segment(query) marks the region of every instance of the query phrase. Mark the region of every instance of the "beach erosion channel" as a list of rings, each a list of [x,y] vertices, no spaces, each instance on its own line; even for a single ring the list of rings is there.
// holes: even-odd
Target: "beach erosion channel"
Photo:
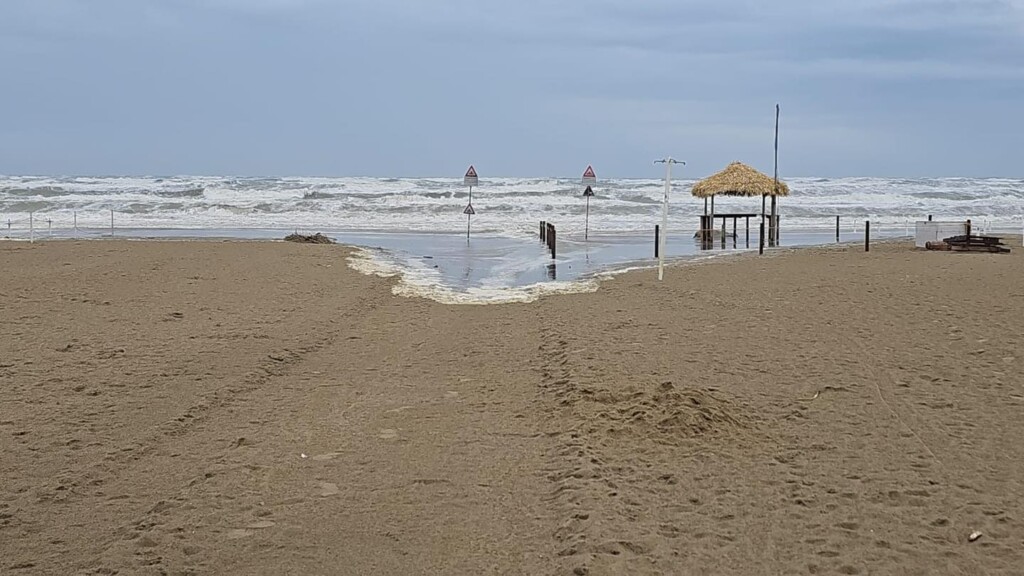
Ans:
[[[587,291],[595,289],[601,278],[634,269],[656,267],[654,234],[620,233],[592,233],[585,239],[580,233],[558,234],[555,258],[538,235],[501,235],[490,232],[473,233],[468,239],[464,234],[391,231],[359,231],[326,228],[317,230],[337,243],[358,248],[349,261],[362,273],[399,277],[396,292],[411,296],[423,296],[445,303],[494,303],[531,301],[545,294]],[[278,241],[294,231],[280,229],[236,228],[183,229],[171,228],[120,228],[113,231],[96,228],[68,229],[37,230],[34,237],[37,241],[89,239],[172,240],[205,239]],[[724,239],[718,229],[712,247],[703,249],[692,230],[668,231],[665,260],[670,263],[725,257],[758,251],[758,228],[752,223],[749,237],[741,223],[734,237],[730,227]],[[764,247],[767,251],[835,244],[834,232],[811,229],[784,231],[779,247]],[[879,240],[897,238],[906,234],[903,227],[887,227],[872,231],[872,238]],[[842,230],[841,242],[862,244],[864,237],[862,228]],[[28,240],[27,230],[19,230],[11,239]]]

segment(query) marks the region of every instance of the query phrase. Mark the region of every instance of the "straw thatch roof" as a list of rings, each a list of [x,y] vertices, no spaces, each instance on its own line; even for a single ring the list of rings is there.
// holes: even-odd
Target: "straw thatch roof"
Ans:
[[[694,197],[705,198],[717,195],[736,196],[789,196],[789,187],[779,180],[777,193],[774,179],[740,162],[733,162],[722,171],[694,184],[692,191]]]

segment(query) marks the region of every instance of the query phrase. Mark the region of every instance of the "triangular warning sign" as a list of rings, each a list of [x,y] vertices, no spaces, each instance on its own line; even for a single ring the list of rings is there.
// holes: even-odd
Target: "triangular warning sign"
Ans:
[[[475,211],[471,204],[468,204],[466,208],[464,209],[463,213],[467,215],[475,215]]]
[[[471,165],[466,173],[464,177],[464,185],[472,187],[478,185],[479,181],[475,168]]]
[[[582,183],[586,185],[594,184],[598,183],[597,182],[596,176],[592,166],[588,165],[582,177]]]
[[[594,193],[591,186],[588,185],[585,190],[583,194],[584,197],[594,196]]]

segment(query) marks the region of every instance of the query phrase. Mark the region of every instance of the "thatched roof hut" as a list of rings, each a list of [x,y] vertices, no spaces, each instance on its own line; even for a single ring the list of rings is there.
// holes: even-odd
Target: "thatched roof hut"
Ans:
[[[789,187],[779,180],[777,190],[774,179],[740,162],[733,162],[722,171],[694,184],[692,191],[692,195],[699,198],[708,198],[716,195],[737,196],[789,196]]]

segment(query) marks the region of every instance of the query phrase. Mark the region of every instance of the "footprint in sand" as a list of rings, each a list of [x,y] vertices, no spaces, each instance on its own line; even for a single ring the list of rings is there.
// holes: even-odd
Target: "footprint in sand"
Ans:
[[[337,485],[333,483],[321,482],[319,495],[323,497],[327,497],[339,494],[340,491]]]
[[[459,393],[454,391],[448,391],[445,393],[445,397],[451,399],[457,398],[459,395]]]
[[[226,534],[227,539],[231,540],[245,538],[249,537],[253,535],[253,530],[258,530],[273,527],[275,522],[267,520],[252,523],[241,529],[235,529],[229,530]]]
[[[398,434],[397,430],[393,429],[383,429],[378,433],[378,438],[388,440],[390,440],[398,438]]]
[[[275,524],[275,522],[267,520],[263,520],[247,525],[245,529],[263,529],[273,527]]]

